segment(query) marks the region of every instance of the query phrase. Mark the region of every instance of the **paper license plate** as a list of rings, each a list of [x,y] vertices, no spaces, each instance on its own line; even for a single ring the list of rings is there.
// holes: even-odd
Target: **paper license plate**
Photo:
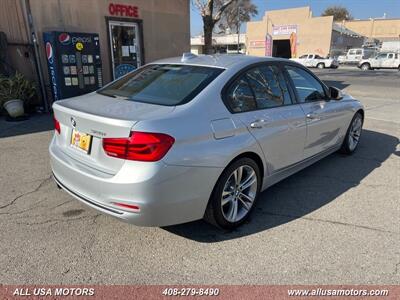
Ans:
[[[73,146],[73,147],[83,151],[88,154],[89,154],[91,146],[92,136],[88,134],[82,133],[74,129],[73,129],[71,137],[71,146]]]

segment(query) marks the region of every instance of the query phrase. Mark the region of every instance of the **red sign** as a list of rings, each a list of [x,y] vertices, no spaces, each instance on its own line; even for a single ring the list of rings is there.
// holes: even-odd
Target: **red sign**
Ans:
[[[139,10],[137,6],[136,6],[121,4],[110,3],[109,6],[109,11],[110,15],[117,16],[125,17],[129,17],[138,18],[139,16]]]
[[[265,48],[265,40],[251,40],[249,41],[250,47],[251,48]]]

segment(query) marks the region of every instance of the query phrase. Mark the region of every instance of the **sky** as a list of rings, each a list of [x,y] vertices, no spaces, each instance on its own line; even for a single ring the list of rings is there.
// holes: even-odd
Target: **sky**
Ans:
[[[306,6],[310,6],[314,16],[320,16],[326,7],[333,5],[340,5],[347,8],[355,19],[363,19],[382,17],[386,13],[386,18],[400,18],[400,0],[331,0],[251,0],[258,8],[259,14],[252,20],[261,20],[266,10],[271,10],[282,9]],[[191,4],[191,36],[202,34],[202,20],[196,8]]]

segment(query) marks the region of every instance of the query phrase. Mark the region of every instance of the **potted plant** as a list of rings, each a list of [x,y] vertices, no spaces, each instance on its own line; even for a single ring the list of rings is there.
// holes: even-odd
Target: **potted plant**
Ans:
[[[22,74],[17,72],[14,76],[8,77],[0,76],[0,103],[12,118],[16,118],[24,115],[24,101],[31,99],[35,95],[36,89],[35,84],[31,81],[27,80]]]

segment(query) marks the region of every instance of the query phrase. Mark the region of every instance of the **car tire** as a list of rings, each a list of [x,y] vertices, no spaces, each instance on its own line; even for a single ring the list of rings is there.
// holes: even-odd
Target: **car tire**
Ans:
[[[361,69],[364,71],[371,70],[371,68],[370,64],[366,63],[365,63],[361,65]]]
[[[360,137],[361,137],[363,122],[363,116],[361,112],[357,112],[353,117],[345,136],[344,140],[340,149],[339,152],[345,154],[350,155],[355,152],[359,143]]]
[[[325,64],[323,63],[318,63],[317,66],[317,68],[322,69],[326,68],[325,67]]]
[[[246,157],[242,157],[228,165],[219,178],[214,188],[208,203],[204,217],[204,221],[221,228],[231,230],[239,226],[247,220],[259,195],[262,180],[259,167],[255,161]],[[238,176],[240,183],[244,185],[241,188],[237,180]],[[247,188],[242,188],[247,186]]]

